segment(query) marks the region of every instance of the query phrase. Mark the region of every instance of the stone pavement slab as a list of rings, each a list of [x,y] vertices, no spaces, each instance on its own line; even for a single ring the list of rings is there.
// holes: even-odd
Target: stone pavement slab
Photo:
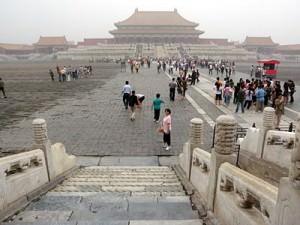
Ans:
[[[101,158],[101,157],[84,156],[77,156],[76,159],[76,165],[79,166],[98,166],[100,162]]]
[[[145,202],[147,203],[130,203],[129,206],[130,219],[133,220],[174,220],[179,219],[177,220],[192,219],[197,219],[198,217],[197,213],[194,211],[192,211],[190,203],[151,203]]]
[[[83,197],[82,202],[86,204],[99,202],[100,203],[107,203],[127,201],[127,200],[129,197],[129,193],[105,193],[101,192],[103,193],[96,193],[91,195],[85,196]]]
[[[81,203],[81,199],[83,199],[79,196],[52,196],[44,195],[39,201],[33,202],[26,208],[26,211],[41,211],[45,210],[54,211],[58,210],[65,211],[69,211],[75,209],[84,208],[88,207],[86,205]]]
[[[159,165],[162,166],[169,166],[177,164],[179,164],[179,161],[178,156],[160,156],[159,159]]]
[[[78,221],[77,225],[128,225],[129,223],[130,222],[126,220],[124,221],[93,221],[95,222],[91,221]]]
[[[18,222],[14,222],[10,223],[11,222],[3,223],[3,225],[78,225],[76,221],[70,222],[60,222],[54,221],[50,222],[40,221],[39,220],[35,222],[21,222],[23,221]]]
[[[158,157],[156,156],[152,156],[150,157],[121,157],[120,160],[120,165],[123,166],[154,166],[158,166]]]
[[[72,211],[26,211],[19,215],[13,220],[18,221],[20,221],[30,223],[35,223],[39,224],[41,222],[47,221],[48,224],[63,224],[67,222],[72,214]]]
[[[139,156],[132,156],[128,157],[124,156],[120,157],[116,156],[106,156],[102,157],[100,162],[100,166],[157,166],[158,164],[158,157],[156,156],[149,156],[145,157]]]
[[[199,220],[155,220],[157,221],[153,220],[149,221],[145,220],[131,220],[130,223],[130,225],[202,225],[202,222]]]

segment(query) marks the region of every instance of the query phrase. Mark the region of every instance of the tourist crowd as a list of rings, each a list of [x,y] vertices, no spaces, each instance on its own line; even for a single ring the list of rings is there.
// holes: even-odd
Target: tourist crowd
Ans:
[[[57,79],[55,79],[55,74],[52,69],[49,69],[49,74],[52,81],[58,80],[60,82],[64,82],[68,81],[75,80],[85,77],[86,78],[92,75],[92,67],[91,65],[85,66],[73,67],[69,66],[67,67],[65,66],[61,68],[58,66],[56,66],[56,69]]]

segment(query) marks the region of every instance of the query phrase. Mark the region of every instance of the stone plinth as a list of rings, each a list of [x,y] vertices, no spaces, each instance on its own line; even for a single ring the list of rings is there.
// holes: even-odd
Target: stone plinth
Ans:
[[[222,115],[217,118],[216,124],[215,143],[215,147],[214,149],[217,153],[226,155],[231,154],[233,153],[235,146],[236,131],[237,123],[235,119],[231,116],[226,115]]]
[[[274,126],[274,122],[275,112],[274,108],[270,107],[265,107],[263,113],[263,127],[268,130],[273,128]]]
[[[43,119],[36,119],[32,122],[33,132],[33,136],[34,140],[33,140],[35,144],[45,144],[48,140],[47,125],[45,120]]]
[[[203,128],[203,121],[201,119],[197,118],[193,118],[190,122],[190,142],[193,148],[199,147],[197,148],[199,148],[202,142]]]

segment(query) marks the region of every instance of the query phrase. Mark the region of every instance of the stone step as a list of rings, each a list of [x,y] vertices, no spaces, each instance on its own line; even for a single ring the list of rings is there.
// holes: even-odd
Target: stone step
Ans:
[[[178,182],[178,178],[169,177],[161,178],[154,178],[142,177],[138,178],[128,177],[122,177],[122,182],[160,182],[171,183]],[[120,178],[116,177],[101,178],[87,177],[72,177],[67,180],[67,181],[72,182],[103,182],[108,181],[112,182],[119,181]]]
[[[135,225],[178,224],[186,225],[195,224],[201,224],[198,218],[198,212],[192,209],[189,196],[185,196],[185,192],[174,171],[168,167],[106,167],[99,166],[82,168],[39,200],[30,204],[24,211],[18,214],[10,224],[33,224],[46,225],[50,224],[71,225],[84,224],[105,225],[120,225],[137,224]]]
[[[167,193],[172,193],[169,195],[182,195],[183,188],[174,171],[168,167],[161,167],[145,166],[141,167],[125,166],[92,166],[82,168],[75,173],[68,179],[54,189],[53,192],[115,192],[146,193],[148,192],[152,194],[159,192],[159,195],[164,195]]]
[[[141,173],[133,172],[135,173],[125,172],[101,172],[103,173],[97,172],[79,172],[81,173],[74,174],[74,176],[83,177],[88,176],[105,177],[115,176],[116,177],[128,177],[133,176],[144,177],[148,176],[153,177],[163,177],[174,176],[176,175],[172,172],[166,173],[150,172],[152,173]]]
[[[90,166],[88,167],[84,167],[83,170],[138,170],[143,171],[141,170],[150,171],[169,171],[170,169],[169,167],[165,166]]]
[[[129,225],[127,224],[134,225],[202,225],[203,223],[199,220],[150,220],[152,221],[146,220],[148,221],[142,220],[133,220],[129,221],[125,220],[123,221],[93,221],[95,222],[89,221],[83,221],[63,222],[21,222],[21,221],[14,223],[5,223],[2,225],[10,225],[8,224],[17,225]]]
[[[151,192],[147,191],[149,192],[124,192],[131,195],[132,196],[150,196],[161,197],[159,196],[165,197],[182,196],[186,196],[186,194],[184,191],[178,192]],[[78,192],[80,191],[74,192],[70,191],[66,192],[52,191],[53,192],[48,192],[47,196],[87,196],[95,194],[105,194],[114,193],[112,192],[91,192],[93,191],[87,192]],[[121,191],[120,193],[122,193]]]
[[[175,179],[177,178],[175,174],[155,174],[157,175],[149,174],[75,174],[74,173],[73,178],[121,178],[125,179],[136,178],[134,179],[138,178],[157,179]]]
[[[104,185],[109,186],[107,185],[114,186],[124,186],[122,185],[129,186],[160,186],[158,185],[167,186],[181,186],[180,182],[176,181],[171,182],[159,181],[135,181],[119,180],[109,181],[111,180],[103,181],[73,181],[69,180],[64,182],[63,183],[64,186],[81,185]]]
[[[124,186],[103,185],[87,185],[81,184],[83,185],[69,185],[71,186],[66,185],[62,185],[58,186],[53,190],[51,191],[62,192],[149,192],[182,192],[183,190],[182,186],[181,185],[173,186],[165,186],[161,185],[155,186],[144,186],[146,185],[141,186],[135,185],[137,186],[128,186],[122,185]]]
[[[198,219],[198,214],[191,207],[189,196],[162,197],[164,196],[131,196],[127,193],[96,193],[83,196],[69,195],[65,193],[52,193],[44,196],[37,202],[33,202],[27,207],[25,211],[17,215],[13,222],[24,223],[41,222],[45,221],[50,222],[85,221],[114,220],[155,220]]]

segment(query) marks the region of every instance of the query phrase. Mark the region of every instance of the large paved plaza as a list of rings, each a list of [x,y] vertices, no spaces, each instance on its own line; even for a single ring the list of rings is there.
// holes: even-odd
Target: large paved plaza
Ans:
[[[193,87],[189,86],[186,99],[176,98],[175,102],[169,102],[169,92],[168,84],[172,76],[165,73],[156,74],[156,65],[152,64],[151,69],[143,68],[137,73],[131,74],[127,67],[127,72],[120,72],[109,79],[102,86],[84,94],[83,98],[67,97],[60,99],[56,105],[42,112],[36,112],[25,119],[7,127],[0,132],[0,145],[3,151],[11,151],[31,148],[32,138],[31,122],[34,118],[45,118],[48,126],[48,134],[52,143],[61,142],[65,144],[67,152],[78,155],[105,156],[103,155],[125,156],[178,155],[182,150],[182,146],[189,138],[190,119],[197,117],[204,121],[203,143],[202,147],[207,150],[211,149],[214,122],[219,115],[230,114],[236,118],[240,126],[246,127],[255,122],[258,126],[262,120],[262,114],[248,111],[244,114],[234,114],[234,105],[228,108],[215,106],[212,98],[214,77],[209,77],[202,72],[200,82]],[[160,93],[165,103],[163,107],[169,107],[172,111],[172,150],[168,152],[162,148],[162,135],[157,132],[159,125],[153,122],[153,113],[151,109],[152,101],[156,93]],[[135,122],[130,121],[130,113],[123,108],[121,89],[127,79],[137,92],[146,96],[142,109],[137,111]],[[161,120],[164,115],[161,111]],[[237,73],[236,77],[241,75]]]

